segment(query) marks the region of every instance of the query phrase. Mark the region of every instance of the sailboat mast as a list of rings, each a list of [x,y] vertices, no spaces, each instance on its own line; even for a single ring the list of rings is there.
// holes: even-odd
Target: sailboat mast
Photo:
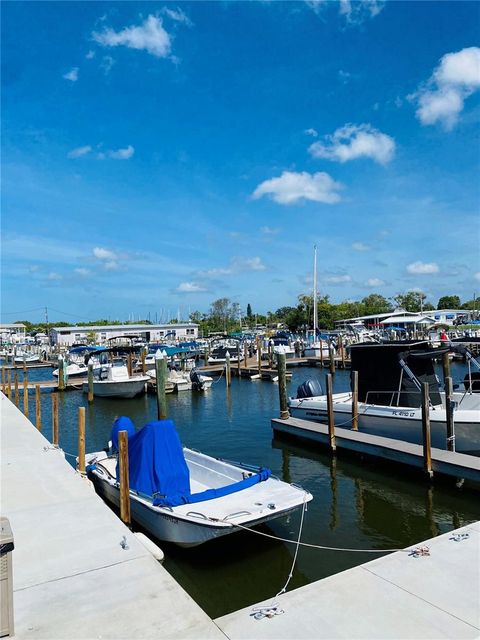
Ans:
[[[317,328],[318,321],[317,314],[317,248],[314,244],[314,263],[313,286],[313,322],[314,340],[316,340]]]

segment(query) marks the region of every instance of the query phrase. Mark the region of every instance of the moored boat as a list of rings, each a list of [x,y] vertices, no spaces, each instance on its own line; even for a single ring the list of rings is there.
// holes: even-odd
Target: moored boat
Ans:
[[[145,392],[146,385],[149,376],[137,375],[130,376],[126,365],[123,359],[116,359],[110,363],[101,365],[98,369],[94,371],[93,392],[95,396],[102,397],[115,397],[132,398]],[[84,393],[88,393],[88,383],[83,383],[82,388]]]
[[[235,464],[182,447],[172,420],[165,420],[149,423],[137,432],[129,419],[123,416],[116,420],[112,429],[113,451],[118,450],[118,432],[124,430],[128,433],[130,500],[132,518],[158,539],[168,541],[184,547],[193,547],[213,539],[284,516],[299,508],[312,499],[312,495],[300,487],[286,483],[271,475],[268,469]],[[97,492],[116,507],[119,503],[119,486],[116,454],[108,455],[103,451],[87,455],[88,472]]]

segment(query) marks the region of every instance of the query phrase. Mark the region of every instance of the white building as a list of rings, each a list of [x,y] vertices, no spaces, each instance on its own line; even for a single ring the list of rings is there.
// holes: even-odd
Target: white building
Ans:
[[[0,324],[0,340],[1,344],[14,343],[20,343],[25,342],[26,334],[26,328],[24,324],[20,323],[12,323],[10,324]]]
[[[175,342],[185,340],[195,340],[198,336],[198,325],[193,323],[179,323],[175,324],[146,325],[142,324],[91,326],[55,327],[50,330],[50,335],[53,345],[71,346],[75,344],[86,344],[87,340],[96,344],[105,344],[111,339],[129,338],[149,342],[159,342],[165,339]]]
[[[389,313],[377,314],[358,317],[335,321],[336,328],[345,328],[349,325],[361,323],[370,328],[378,328],[387,325],[397,325],[403,327],[408,325],[421,324],[445,324],[451,326],[457,323],[462,322],[468,323],[472,316],[472,312],[465,310],[436,310],[420,312],[408,312],[401,308],[398,308]]]

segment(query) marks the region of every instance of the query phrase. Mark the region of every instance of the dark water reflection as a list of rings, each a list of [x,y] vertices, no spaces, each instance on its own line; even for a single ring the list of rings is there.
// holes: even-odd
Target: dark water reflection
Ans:
[[[313,494],[314,499],[308,506],[302,537],[303,541],[320,545],[361,549],[401,548],[445,532],[480,518],[478,496],[443,483],[430,486],[420,476],[409,473],[404,468],[339,456],[336,460],[314,445],[284,438],[273,438],[269,419],[278,414],[278,386],[270,383],[234,379],[230,390],[226,389],[223,377],[205,394],[187,392],[168,396],[169,415],[175,420],[183,443],[215,456],[269,466],[275,474],[290,482],[301,484]],[[159,542],[165,553],[165,567],[213,618],[273,596],[283,587],[291,568],[294,546],[264,538],[248,532],[242,532],[193,549],[181,549]],[[77,414],[79,406],[87,406],[86,439],[87,451],[102,449],[108,441],[112,420],[120,414],[129,415],[138,427],[156,417],[155,398],[146,396],[132,400],[97,399],[90,408],[82,392],[67,392],[59,395],[60,445],[68,453],[75,454],[77,449]],[[303,548],[300,552],[289,590],[378,557],[367,553],[338,552]],[[298,536],[299,513],[261,530],[294,540]],[[42,412],[43,434],[51,440],[51,393],[42,393]],[[309,376],[323,379],[324,371],[295,369],[289,390],[293,396],[297,385]],[[349,371],[338,371],[335,377],[335,391],[348,389]],[[29,371],[29,380],[51,378],[51,370]],[[458,380],[464,377],[464,365],[452,363],[452,374]],[[30,393],[30,411],[34,415],[34,396]]]

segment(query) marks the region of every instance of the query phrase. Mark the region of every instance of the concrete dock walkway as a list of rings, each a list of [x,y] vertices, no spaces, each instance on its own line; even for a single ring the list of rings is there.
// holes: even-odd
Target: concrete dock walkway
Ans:
[[[480,521],[453,532],[442,535],[420,544],[429,546],[430,555],[414,557],[406,552],[397,552],[281,595],[276,600],[285,613],[269,618],[254,620],[252,606],[220,618],[215,621],[231,640],[271,639],[280,640],[318,640],[339,638],[352,640],[391,639],[399,640],[438,639],[478,639],[480,635]],[[254,606],[271,605],[271,600]]]
[[[76,473],[59,450],[53,449],[50,444],[4,395],[0,394],[1,424],[0,429],[1,451],[0,478],[1,514],[9,518],[14,537],[13,565],[15,637],[19,639],[128,638],[205,638],[220,639],[225,637],[212,621],[100,499],[86,480]],[[121,544],[124,535],[128,548],[124,549]]]

